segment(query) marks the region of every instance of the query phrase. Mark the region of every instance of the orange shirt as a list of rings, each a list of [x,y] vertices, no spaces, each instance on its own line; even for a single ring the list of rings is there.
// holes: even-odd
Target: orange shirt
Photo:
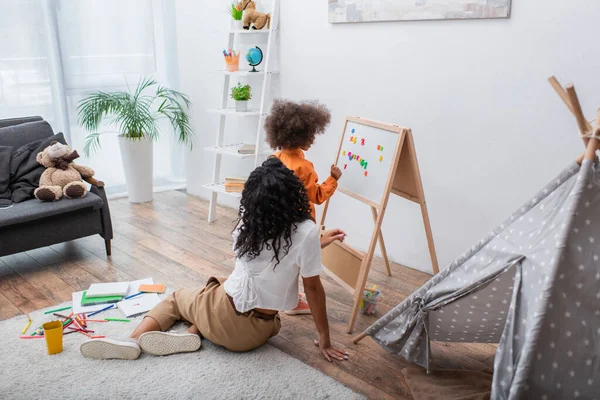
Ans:
[[[321,184],[318,183],[318,176],[314,169],[313,163],[305,159],[304,152],[300,149],[294,149],[292,150],[282,150],[275,153],[274,155],[281,160],[285,166],[294,171],[295,174],[305,186],[309,200],[311,204],[311,215],[316,222],[316,214],[314,204],[322,204],[333,195],[337,187],[338,183],[331,175]]]

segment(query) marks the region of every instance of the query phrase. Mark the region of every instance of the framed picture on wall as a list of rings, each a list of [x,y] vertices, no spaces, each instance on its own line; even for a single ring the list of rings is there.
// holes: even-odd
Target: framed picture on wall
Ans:
[[[510,18],[511,0],[329,0],[329,23],[348,23],[394,21],[443,20],[470,19],[485,19]]]

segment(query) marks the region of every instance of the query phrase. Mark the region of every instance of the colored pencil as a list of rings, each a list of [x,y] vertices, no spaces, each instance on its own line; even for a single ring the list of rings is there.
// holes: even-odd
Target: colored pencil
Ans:
[[[78,332],[75,330],[69,330],[71,331],[63,332],[63,335],[66,335]]]
[[[105,318],[106,321],[121,322],[131,322],[131,320],[129,319],[110,318]]]
[[[82,334],[91,338],[92,336],[89,334],[82,331],[80,331],[78,330],[77,332]]]
[[[22,331],[21,334],[24,335],[30,326],[32,322],[31,318],[30,320],[29,318],[28,322]]]
[[[144,292],[138,292],[138,293],[125,297],[125,300],[130,299],[137,296],[144,294]]]
[[[33,339],[44,338],[44,336],[43,335],[33,336],[22,335],[21,337],[20,335],[20,339]]]
[[[71,327],[66,328],[68,329],[78,331],[89,333],[95,333],[95,331],[91,330],[75,328]]]
[[[69,317],[61,314],[55,313],[52,314],[60,318],[69,319]]]
[[[82,330],[83,330],[83,327],[75,320],[77,319],[73,319],[72,321],[76,327]]]
[[[86,319],[87,322],[96,322],[105,323],[110,321],[104,320],[100,320],[90,319]]]
[[[101,312],[105,311],[114,307],[114,304],[112,304],[100,310],[93,312],[89,314],[87,314],[88,317],[91,316],[95,315]]]
[[[73,308],[70,306],[66,307],[65,307],[57,309],[51,310],[44,312],[44,314],[48,314],[60,311],[67,310]]]
[[[85,323],[83,323],[82,319],[77,315],[76,314],[75,319],[76,319],[80,326],[84,327],[85,325]]]
[[[92,339],[106,338],[105,337],[104,335],[99,335],[97,336],[91,336]]]

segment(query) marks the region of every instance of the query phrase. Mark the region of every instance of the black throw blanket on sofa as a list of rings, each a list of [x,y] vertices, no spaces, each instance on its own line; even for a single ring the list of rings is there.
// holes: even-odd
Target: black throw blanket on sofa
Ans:
[[[61,143],[66,144],[63,134],[60,133],[56,135],[29,143],[17,149],[10,147],[0,146],[0,208],[9,206],[13,203],[19,203],[33,198],[34,191],[39,185],[40,178],[45,168],[36,161],[37,154],[50,145],[52,141],[57,141]]]

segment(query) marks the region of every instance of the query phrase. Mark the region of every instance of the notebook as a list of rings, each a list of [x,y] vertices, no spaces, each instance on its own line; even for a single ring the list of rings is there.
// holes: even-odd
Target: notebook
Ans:
[[[94,305],[106,305],[117,302],[123,299],[123,296],[109,296],[95,297],[91,298],[87,295],[87,291],[83,291],[81,302],[81,305],[85,306]]]
[[[124,300],[117,303],[117,307],[124,313],[127,318],[135,317],[135,316],[143,314],[149,311],[160,302],[159,296],[155,293],[149,293],[147,294],[140,295],[128,300]]]
[[[112,282],[108,283],[95,283],[91,285],[86,294],[88,298],[100,297],[109,296],[125,296],[129,290],[130,282]]]
[[[130,282],[129,289],[128,293],[127,293],[126,297],[129,296],[139,293],[142,290],[139,290],[140,285],[148,284],[152,284],[154,283],[153,278],[145,278],[143,279]]]
[[[153,293],[163,293],[165,290],[165,284],[144,284],[139,286],[139,290],[140,292]]]
[[[78,292],[72,292],[72,310],[74,314],[89,313],[101,310],[107,306],[107,304],[94,305],[88,306],[83,306],[81,303],[83,295],[83,291]]]

